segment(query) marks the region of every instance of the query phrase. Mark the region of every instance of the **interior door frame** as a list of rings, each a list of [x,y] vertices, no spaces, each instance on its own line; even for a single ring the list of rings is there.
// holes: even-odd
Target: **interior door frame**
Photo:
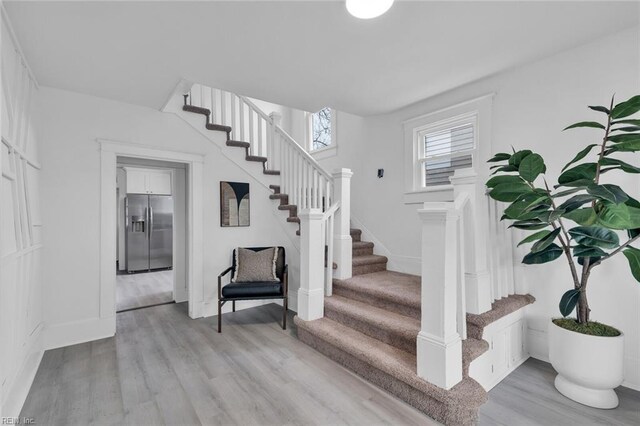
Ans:
[[[100,318],[110,322],[110,329],[115,335],[116,323],[116,292],[117,218],[113,213],[116,209],[116,181],[118,156],[175,162],[187,164],[186,177],[187,256],[186,263],[188,298],[188,314],[190,318],[202,318],[204,289],[203,234],[204,225],[203,216],[203,177],[204,155],[157,149],[146,145],[102,139],[97,139],[100,146],[101,169],[100,252]]]

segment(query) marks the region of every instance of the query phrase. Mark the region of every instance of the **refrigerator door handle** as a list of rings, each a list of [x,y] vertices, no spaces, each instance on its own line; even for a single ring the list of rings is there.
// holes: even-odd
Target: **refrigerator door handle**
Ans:
[[[153,209],[152,207],[149,207],[149,238],[150,240],[152,236],[153,228],[154,224]]]

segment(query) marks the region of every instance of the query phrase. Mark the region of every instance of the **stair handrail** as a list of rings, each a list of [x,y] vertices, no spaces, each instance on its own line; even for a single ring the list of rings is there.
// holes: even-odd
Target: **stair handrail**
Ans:
[[[312,156],[291,136],[279,125],[276,125],[276,129],[287,142],[293,145],[294,148],[308,161],[324,176],[331,181],[332,177],[331,174],[324,169],[317,161],[313,156]]]

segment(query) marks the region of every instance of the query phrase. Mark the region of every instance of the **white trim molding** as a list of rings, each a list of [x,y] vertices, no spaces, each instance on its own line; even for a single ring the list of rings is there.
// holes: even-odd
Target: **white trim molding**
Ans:
[[[466,119],[471,119],[475,120],[474,131],[476,140],[473,158],[474,169],[479,172],[475,165],[483,163],[491,154],[491,121],[493,98],[495,94],[491,93],[456,105],[435,111],[410,119],[403,122],[404,142],[404,204],[416,204],[426,202],[453,201],[453,187],[448,185],[425,187],[421,184],[421,179],[416,166],[422,156],[418,152],[416,141],[417,135],[425,129],[434,126],[440,126]]]
[[[190,318],[197,318],[203,315],[204,280],[203,241],[204,220],[203,215],[203,155],[151,148],[149,145],[103,139],[98,139],[101,153],[101,202],[100,267],[100,319],[108,322],[111,335],[115,333],[115,308],[116,274],[115,268],[116,246],[116,216],[107,212],[116,212],[116,179],[117,157],[122,156],[175,162],[187,164],[187,278],[189,313]]]

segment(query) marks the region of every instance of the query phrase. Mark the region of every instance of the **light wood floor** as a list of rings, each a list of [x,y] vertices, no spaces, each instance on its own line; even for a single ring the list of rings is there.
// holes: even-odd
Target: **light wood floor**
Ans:
[[[117,335],[113,338],[47,351],[20,416],[33,417],[38,425],[114,424],[227,425],[339,425],[433,425],[437,423],[410,406],[363,380],[297,340],[293,329],[283,331],[280,327],[280,307],[274,304],[223,315],[223,334],[217,334],[214,329],[216,318],[190,320],[186,313],[186,304],[172,304],[117,314]],[[553,374],[548,364],[530,360],[490,392],[489,402],[482,407],[480,421],[482,425],[543,425],[640,424],[640,393],[627,390],[620,390],[621,404],[620,409],[607,411],[593,410],[570,401],[555,392],[552,385]]]
[[[129,274],[118,274],[116,277],[116,311],[128,309],[154,305],[173,301],[173,270],[160,271]]]

